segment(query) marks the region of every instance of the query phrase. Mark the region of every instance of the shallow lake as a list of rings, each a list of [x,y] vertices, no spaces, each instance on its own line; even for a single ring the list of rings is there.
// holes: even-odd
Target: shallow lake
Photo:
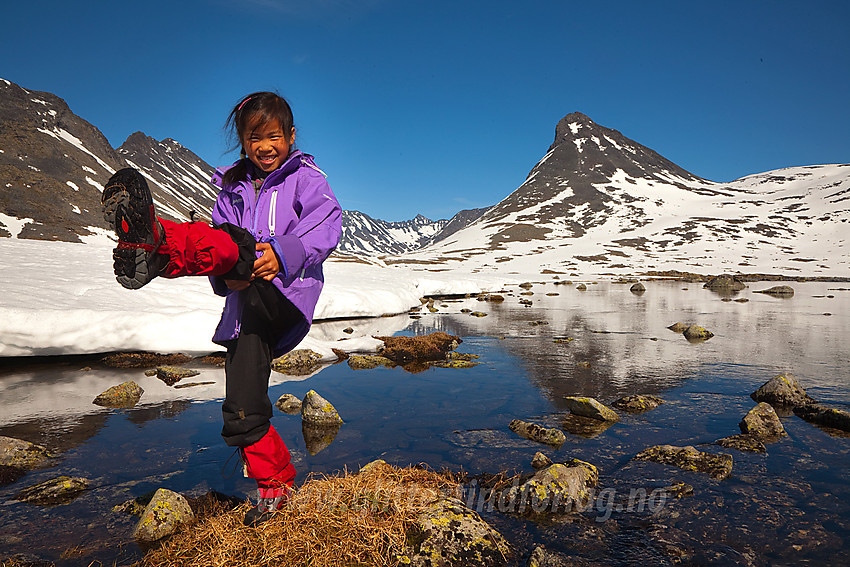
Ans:
[[[354,371],[342,362],[308,376],[272,375],[270,398],[316,390],[335,405],[345,422],[330,445],[313,455],[305,445],[299,417],[276,413],[273,423],[288,444],[300,476],[355,469],[377,458],[402,466],[416,463],[470,473],[530,473],[533,454],[540,450],[555,461],[578,458],[600,467],[599,487],[586,510],[535,520],[484,508],[481,513],[519,550],[514,564],[523,566],[534,544],[575,557],[580,565],[745,565],[850,564],[850,435],[812,425],[792,415],[782,418],[788,437],[769,445],[766,454],[743,453],[711,444],[739,432],[738,422],[755,404],[748,395],[779,372],[792,371],[813,398],[838,409],[850,410],[850,291],[838,283],[791,283],[796,295],[785,300],[754,292],[775,284],[761,281],[730,297],[714,293],[695,283],[650,281],[642,295],[614,282],[588,283],[587,292],[549,280],[526,289],[505,290],[503,303],[480,302],[473,298],[435,301],[436,313],[321,323],[312,332],[330,339],[348,337],[342,329],[351,326],[355,335],[422,334],[440,329],[464,339],[457,351],[478,354],[480,365],[466,369],[431,368],[414,374],[399,368]],[[131,538],[136,519],[111,508],[160,487],[197,496],[210,490],[241,496],[253,494],[253,482],[242,477],[237,457],[220,439],[220,402],[223,395],[223,369],[191,363],[202,374],[187,380],[212,384],[177,390],[137,369],[106,368],[97,356],[3,361],[0,371],[0,433],[45,445],[62,457],[50,468],[37,470],[0,489],[0,558],[24,551],[60,565],[130,564],[142,554]],[[608,428],[582,432],[571,428],[563,396],[592,396],[607,404],[627,394],[658,394],[666,403],[640,415],[621,414],[621,420]],[[733,454],[733,476],[721,482],[669,466],[631,460],[643,448],[658,444],[693,445],[706,452]],[[59,475],[84,476],[93,486],[70,504],[43,508],[11,499],[22,488]],[[90,400],[108,387],[132,378],[146,390],[139,404],[131,410],[103,409]],[[513,418],[567,430],[567,441],[558,450],[520,438],[507,428]],[[693,495],[659,502],[632,502],[629,495],[647,493],[678,481],[693,485]],[[709,341],[693,343],[666,328],[676,322],[699,324],[715,333]],[[472,317],[461,309],[486,312],[487,317]]]

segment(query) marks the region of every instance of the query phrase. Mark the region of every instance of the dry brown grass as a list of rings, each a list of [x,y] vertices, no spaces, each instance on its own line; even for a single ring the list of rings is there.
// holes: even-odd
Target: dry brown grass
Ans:
[[[385,347],[379,354],[401,365],[411,362],[418,362],[445,359],[446,354],[462,342],[460,338],[440,331],[420,336],[379,336],[373,337],[384,342]]]
[[[406,537],[425,505],[442,493],[455,494],[459,483],[452,475],[416,467],[398,468],[381,463],[367,472],[351,473],[344,471],[336,476],[312,475],[294,495],[286,509],[258,528],[244,527],[242,521],[247,505],[207,517],[178,533],[157,549],[149,551],[138,567],[166,567],[189,566],[198,567],[325,566],[362,565],[389,566],[398,564],[397,556],[405,548]]]

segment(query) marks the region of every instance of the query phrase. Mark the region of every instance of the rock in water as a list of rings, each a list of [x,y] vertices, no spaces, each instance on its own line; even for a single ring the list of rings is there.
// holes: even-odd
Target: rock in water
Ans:
[[[508,512],[519,513],[569,512],[586,503],[590,497],[589,489],[597,485],[598,471],[595,465],[574,459],[567,463],[557,463],[539,471],[530,479],[521,485],[510,487],[499,500],[506,503]]]
[[[674,332],[679,333],[683,333],[690,325],[679,322],[677,322],[667,327],[669,329]]]
[[[380,336],[374,337],[384,342],[385,347],[380,354],[398,364],[404,365],[410,362],[440,360],[445,360],[448,352],[456,349],[462,341],[459,337],[438,331],[422,336],[407,337],[403,336]]]
[[[850,412],[829,408],[820,404],[811,404],[807,405],[795,407],[793,411],[799,417],[809,422],[846,431],[850,431]]]
[[[82,492],[88,488],[89,484],[88,479],[77,477],[61,476],[23,489],[14,496],[14,500],[40,505],[56,505],[65,504],[75,499]]]
[[[765,290],[761,290],[753,291],[753,293],[758,293],[770,295],[778,297],[792,297],[794,294],[794,289],[787,285],[781,285],[779,286],[774,286]]]
[[[172,386],[184,378],[200,375],[199,371],[173,366],[161,366],[156,368],[156,376],[168,386]]]
[[[284,413],[291,415],[294,415],[301,412],[302,401],[289,392],[280,396],[274,406]]]
[[[544,428],[538,425],[515,419],[510,422],[509,427],[510,430],[527,439],[559,448],[566,440],[566,436],[563,431],[555,428],[550,429]]]
[[[779,418],[772,406],[765,402],[761,402],[747,414],[739,424],[742,433],[751,435],[762,441],[769,440],[774,440],[782,436],[787,435]]]
[[[289,375],[306,375],[311,373],[319,368],[322,356],[319,354],[309,349],[298,349],[290,352],[273,361],[272,365],[272,369],[278,372]]]
[[[706,329],[700,326],[696,325],[690,325],[683,331],[683,335],[690,341],[701,341],[709,339],[715,335]]]
[[[194,514],[187,500],[181,495],[161,487],[156,492],[141,517],[134,534],[137,540],[149,542],[157,541],[173,533],[179,525],[194,522]]]
[[[639,413],[655,409],[665,401],[659,397],[651,395],[631,395],[619,399],[611,404],[615,408],[632,413]]]
[[[416,525],[407,536],[408,546],[405,551],[399,558],[399,564],[414,567],[451,567],[463,565],[469,567],[493,567],[505,565],[511,554],[511,549],[503,536],[482,520],[480,516],[456,498],[444,497],[429,505],[416,520]]]
[[[732,275],[721,275],[713,278],[706,283],[703,287],[712,290],[726,292],[739,291],[747,287],[745,284]]]
[[[766,448],[763,442],[754,436],[747,434],[738,434],[717,440],[714,443],[720,446],[733,449],[744,452],[761,453],[766,453]]]
[[[302,420],[308,424],[319,425],[327,425],[342,424],[343,421],[336,410],[333,405],[313,390],[310,390],[302,400],[301,413]]]
[[[125,409],[134,407],[145,391],[133,381],[128,381],[108,389],[96,397],[92,403],[99,406]]]
[[[763,385],[750,396],[755,402],[766,402],[775,406],[786,406],[793,407],[813,403],[816,401],[808,395],[795,376],[789,372],[785,372],[774,377]]]
[[[347,362],[350,368],[354,370],[371,369],[377,368],[381,366],[391,368],[395,366],[395,363],[391,360],[385,357],[376,355],[350,355]]]
[[[634,460],[645,460],[675,466],[684,470],[706,473],[718,480],[724,479],[731,475],[733,460],[731,455],[725,454],[716,455],[699,451],[692,446],[680,447],[668,445],[661,445],[648,448],[635,455]]]
[[[531,462],[532,467],[536,470],[539,470],[547,467],[553,464],[550,458],[543,453],[538,451],[535,454]]]
[[[642,283],[639,282],[634,284],[630,287],[630,291],[634,293],[642,293],[646,291],[646,286]]]
[[[618,421],[619,417],[617,413],[603,404],[593,398],[587,397],[579,397],[569,396],[564,399],[569,410],[574,414],[602,421]]]
[[[46,448],[42,446],[18,439],[10,437],[0,436],[0,465],[11,467],[23,470],[29,470],[37,468],[47,463],[52,456],[48,452]]]

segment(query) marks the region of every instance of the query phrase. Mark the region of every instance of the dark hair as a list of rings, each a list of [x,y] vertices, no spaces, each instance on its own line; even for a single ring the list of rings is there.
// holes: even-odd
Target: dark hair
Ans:
[[[292,130],[293,126],[293,117],[291,109],[286,100],[275,92],[256,92],[242,98],[234,107],[227,118],[225,126],[236,139],[231,149],[241,148],[245,134],[253,130],[261,124],[276,121],[287,137]],[[242,159],[225,173],[223,177],[223,184],[227,185],[248,179],[248,166],[249,160],[245,157],[244,147],[241,152]],[[290,149],[294,149],[294,144]]]

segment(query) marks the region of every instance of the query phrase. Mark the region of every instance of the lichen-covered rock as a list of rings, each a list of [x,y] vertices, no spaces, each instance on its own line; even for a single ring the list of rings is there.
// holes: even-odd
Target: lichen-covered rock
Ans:
[[[793,411],[798,416],[806,421],[820,425],[833,428],[840,429],[844,431],[850,431],[850,412],[826,407],[820,404],[810,404],[801,406],[795,407]]]
[[[739,424],[742,433],[751,435],[761,440],[774,440],[782,436],[787,435],[779,418],[772,406],[765,402],[761,402],[748,413]]]
[[[482,294],[477,297],[477,301],[497,302],[496,303],[504,302],[505,300],[504,296],[497,294]]]
[[[594,465],[577,459],[573,459],[566,463],[556,463],[539,471],[530,479],[521,485],[511,487],[499,498],[507,503],[507,510],[517,513],[572,512],[587,502],[591,495],[589,489],[595,487],[598,481],[598,470]]]
[[[732,456],[727,454],[712,454],[699,451],[692,446],[679,447],[668,445],[660,445],[645,449],[635,456],[635,460],[645,460],[675,466],[684,470],[709,474],[713,479],[722,480],[731,475],[733,460]]]
[[[160,366],[156,368],[156,376],[168,386],[172,386],[182,379],[185,378],[199,375],[201,373],[195,370],[173,366]]]
[[[715,441],[715,444],[727,448],[733,449],[744,452],[759,453],[766,453],[766,448],[763,442],[755,436],[747,434],[737,434]]]
[[[466,368],[470,368],[475,366],[479,364],[479,362],[471,360],[456,359],[456,360],[435,361],[429,362],[430,365],[443,368],[461,369]]]
[[[148,542],[156,541],[174,533],[178,526],[194,522],[194,514],[187,500],[181,495],[161,487],[156,492],[144,511],[140,520],[136,527],[134,535],[137,540]]]
[[[543,453],[538,451],[535,454],[531,462],[532,467],[536,470],[543,469],[553,464],[551,459]]]
[[[486,317],[487,315],[487,313],[482,312],[478,311],[474,311],[470,313],[470,316],[481,318],[479,317]]]
[[[619,399],[611,404],[614,408],[631,413],[638,413],[648,411],[656,408],[665,401],[659,397],[652,395],[630,395]]]
[[[552,341],[557,344],[568,343],[574,341],[574,337],[560,337],[562,338],[557,338]]]
[[[586,291],[587,289],[587,288],[586,284],[582,283],[579,283],[575,288],[576,290],[581,291]]]
[[[354,370],[371,369],[381,367],[381,366],[390,368],[395,366],[395,363],[391,360],[385,357],[377,355],[350,355],[347,362],[348,366]]]
[[[139,385],[132,381],[129,381],[118,385],[111,387],[96,397],[92,403],[99,406],[125,409],[134,407],[141,397],[144,391]]]
[[[321,364],[321,355],[309,349],[296,349],[274,360],[272,364],[272,369],[283,374],[297,376],[310,374],[319,368]]]
[[[639,283],[635,283],[630,287],[630,291],[634,293],[642,293],[646,291],[646,287],[643,283],[637,282]]]
[[[529,289],[533,287],[533,284],[530,282],[526,282],[519,284],[518,288],[519,287],[525,289]]]
[[[309,390],[302,401],[301,416],[303,421],[310,424],[321,425],[327,425],[342,424],[343,421],[334,406],[314,390]]]
[[[104,365],[119,368],[150,368],[162,365],[175,365],[184,364],[192,360],[190,356],[178,353],[172,354],[161,354],[146,352],[127,352],[123,353],[116,353],[105,356],[101,361]]]
[[[580,564],[576,563],[575,557],[568,556],[558,552],[550,551],[542,546],[536,546],[532,552],[527,563],[527,567],[576,567]]]
[[[775,406],[788,406],[792,407],[814,403],[816,401],[808,395],[795,376],[789,372],[785,372],[774,377],[764,384],[757,390],[751,394],[751,398],[757,402],[765,402]]]
[[[275,407],[284,413],[291,415],[299,414],[301,410],[302,401],[294,395],[290,393],[282,394],[275,403]]]
[[[702,287],[717,291],[728,292],[739,291],[745,289],[746,285],[733,275],[724,274],[711,279]]]
[[[616,412],[593,398],[589,397],[568,396],[564,398],[567,408],[574,414],[602,421],[618,421],[619,417]]]
[[[560,429],[554,428],[548,429],[535,424],[522,421],[518,419],[513,419],[508,426],[510,430],[527,439],[559,448],[566,440],[566,435]]]
[[[358,474],[367,474],[371,472],[379,469],[388,464],[382,459],[377,459],[368,463],[360,468]]]
[[[76,477],[61,476],[56,478],[25,488],[17,493],[13,498],[19,501],[40,505],[56,505],[65,504],[75,499],[82,492],[89,487],[89,482],[86,478]]]
[[[310,455],[315,455],[322,451],[332,443],[339,431],[340,427],[340,423],[330,424],[319,424],[304,422],[302,420],[302,434],[305,442],[305,446]]]
[[[789,297],[793,296],[795,292],[793,288],[787,285],[782,285],[778,286],[774,286],[770,288],[763,290],[754,290],[753,293],[758,293],[770,295],[780,297]]]
[[[691,325],[678,322],[675,323],[667,327],[670,330],[677,333],[682,333]]]
[[[690,341],[698,341],[707,340],[714,336],[712,332],[698,325],[690,325],[683,331],[683,335]]]
[[[408,535],[409,546],[399,558],[399,564],[414,567],[493,567],[505,565],[512,552],[509,545],[502,535],[481,519],[479,515],[455,498],[444,497],[429,505],[418,518],[415,526]]]
[[[23,470],[29,470],[37,468],[48,463],[52,456],[45,447],[22,440],[10,437],[0,436],[0,465],[3,465]]]

